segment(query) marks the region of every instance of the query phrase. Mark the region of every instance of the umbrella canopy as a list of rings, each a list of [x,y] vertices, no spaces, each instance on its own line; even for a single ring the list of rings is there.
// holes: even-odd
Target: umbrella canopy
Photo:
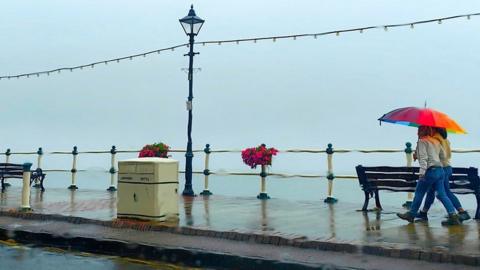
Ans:
[[[443,113],[430,108],[407,107],[403,108],[400,108],[383,115],[378,121],[399,124],[416,127],[421,126],[429,126],[434,127],[445,128],[448,132],[462,134],[466,134],[466,132],[461,126],[448,116]]]

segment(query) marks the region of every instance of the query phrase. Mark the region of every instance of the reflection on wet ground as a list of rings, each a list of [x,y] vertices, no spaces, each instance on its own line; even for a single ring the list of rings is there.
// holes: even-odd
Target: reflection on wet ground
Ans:
[[[279,199],[259,200],[253,197],[229,197],[214,195],[209,197],[179,197],[180,214],[178,224],[173,223],[174,226],[188,226],[223,231],[238,230],[246,232],[261,232],[302,235],[311,239],[345,241],[358,244],[379,243],[390,245],[431,249],[443,249],[464,254],[480,254],[480,224],[476,221],[467,221],[462,226],[442,227],[440,223],[445,213],[439,208],[431,210],[429,223],[408,224],[396,217],[395,212],[405,211],[399,207],[386,206],[387,211],[379,212],[373,211],[365,213],[357,210],[362,206],[343,202],[332,205],[317,201],[291,201]],[[43,193],[34,188],[31,195],[31,205],[36,213],[42,213],[68,215],[104,220],[116,219],[116,193],[96,190],[82,190],[72,191],[64,189],[49,189]],[[11,209],[20,206],[20,188],[10,187],[6,192],[0,195],[0,209]]]
[[[73,253],[54,248],[40,248],[17,245],[11,242],[0,241],[0,269],[31,270],[49,270],[53,269],[72,270],[145,270],[159,269],[172,270],[189,269],[194,270],[200,268],[191,268],[171,264],[137,260],[112,256],[102,256],[85,253]]]

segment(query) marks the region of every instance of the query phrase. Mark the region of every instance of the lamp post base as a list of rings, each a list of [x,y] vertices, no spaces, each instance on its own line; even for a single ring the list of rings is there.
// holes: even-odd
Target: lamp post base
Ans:
[[[269,197],[267,193],[259,193],[259,195],[257,195],[257,199],[264,200],[270,199],[270,195]]]
[[[195,197],[196,196],[194,192],[192,191],[194,190],[185,190],[182,192],[182,196],[193,197]]]
[[[338,199],[337,199],[333,197],[326,197],[328,198],[324,199],[324,203],[330,204],[334,204],[338,202]]]
[[[203,190],[200,194],[200,195],[207,196],[213,195],[213,193],[208,190]]]
[[[69,189],[72,190],[76,190],[79,188],[75,185],[71,185],[67,188]]]

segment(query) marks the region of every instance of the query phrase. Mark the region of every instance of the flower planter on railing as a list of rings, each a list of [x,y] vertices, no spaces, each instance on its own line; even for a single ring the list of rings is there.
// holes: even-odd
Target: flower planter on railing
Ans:
[[[261,144],[261,145],[257,147],[247,148],[243,150],[241,154],[244,163],[254,169],[258,166],[261,166],[261,171],[260,175],[261,179],[261,187],[260,192],[257,198],[262,200],[270,198],[266,191],[266,179],[267,175],[266,168],[267,166],[271,166],[272,162],[272,157],[278,153],[278,150],[274,148],[267,148],[265,144]]]

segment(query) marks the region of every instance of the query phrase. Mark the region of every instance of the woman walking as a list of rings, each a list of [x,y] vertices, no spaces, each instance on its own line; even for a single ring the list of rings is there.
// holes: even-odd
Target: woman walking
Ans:
[[[397,213],[397,216],[410,222],[414,222],[415,218],[426,193],[432,188],[437,192],[437,198],[441,201],[448,213],[448,219],[441,224],[444,225],[455,225],[460,224],[459,218],[452,203],[446,194],[443,182],[444,176],[445,175],[442,164],[440,160],[445,159],[446,153],[440,142],[434,138],[436,132],[433,127],[423,126],[419,126],[418,131],[418,139],[416,155],[420,165],[419,178],[416,187],[415,194],[410,211],[403,213]]]
[[[447,132],[445,128],[437,128],[437,132],[434,136],[442,145],[445,151],[445,158],[441,160],[445,175],[443,182],[444,187],[446,194],[458,212],[459,220],[462,222],[471,218],[467,211],[464,210],[460,202],[450,189],[449,179],[452,175],[452,168],[450,165],[451,156],[451,152],[450,143],[447,137]],[[417,218],[423,221],[428,221],[428,212],[435,199],[435,190],[431,188],[428,192],[424,204],[423,209],[418,213]]]

